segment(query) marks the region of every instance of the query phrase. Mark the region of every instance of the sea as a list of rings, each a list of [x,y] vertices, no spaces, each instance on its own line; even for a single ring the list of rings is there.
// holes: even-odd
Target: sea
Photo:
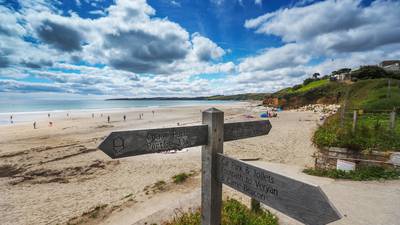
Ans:
[[[73,99],[69,100],[39,99],[28,100],[16,99],[2,99],[0,102],[0,125],[4,125],[25,122],[30,122],[36,119],[39,119],[43,117],[47,117],[48,113],[54,115],[58,114],[91,112],[104,111],[114,111],[141,108],[177,107],[181,106],[214,105],[218,105],[232,103],[236,101],[210,100],[114,100],[92,99]]]

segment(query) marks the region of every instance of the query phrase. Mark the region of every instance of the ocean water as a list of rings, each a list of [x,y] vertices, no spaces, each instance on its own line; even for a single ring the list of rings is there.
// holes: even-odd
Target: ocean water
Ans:
[[[107,101],[98,99],[70,100],[40,100],[36,99],[32,100],[10,99],[0,99],[0,125],[11,124],[10,116],[12,115],[14,123],[31,121],[40,115],[43,116],[47,116],[47,113],[57,114],[66,112],[113,110],[119,109],[150,108],[163,107],[185,106],[200,105],[217,105],[230,103],[234,103],[234,101],[204,100],[131,100],[127,101],[123,100],[109,100]]]

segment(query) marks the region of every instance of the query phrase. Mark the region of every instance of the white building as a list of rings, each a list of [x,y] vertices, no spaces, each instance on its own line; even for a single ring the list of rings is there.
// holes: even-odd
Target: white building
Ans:
[[[378,65],[381,67],[385,70],[387,71],[394,72],[400,72],[400,60],[386,60],[388,61],[383,61]]]

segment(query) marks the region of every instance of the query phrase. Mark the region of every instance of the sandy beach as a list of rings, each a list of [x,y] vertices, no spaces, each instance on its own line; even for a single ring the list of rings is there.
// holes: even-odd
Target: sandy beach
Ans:
[[[30,123],[0,126],[0,194],[0,224],[143,224],[151,220],[158,222],[171,216],[174,208],[196,207],[199,201],[201,156],[199,147],[187,149],[177,153],[162,153],[143,155],[115,160],[111,159],[97,148],[102,139],[112,131],[120,130],[165,127],[201,124],[201,112],[207,106],[192,106],[188,107],[157,108],[153,117],[151,109],[138,109],[121,112],[97,112],[92,119],[91,113],[84,113],[68,118],[64,117],[49,118],[54,122],[51,128],[45,118],[37,123],[38,129],[34,129]],[[311,112],[285,112],[280,112],[279,117],[270,119],[273,127],[269,135],[225,143],[224,150],[226,154],[240,159],[259,158],[260,162],[280,163],[299,167],[312,166],[314,161],[311,156],[316,150],[310,140],[312,134],[318,123],[318,114]],[[225,112],[225,121],[244,121],[257,119],[259,113],[252,103],[236,103],[215,106]],[[193,174],[186,183],[178,185],[173,183],[171,177],[182,172]],[[223,188],[226,196],[233,192],[228,188]],[[160,181],[166,182],[161,188],[155,184]],[[247,118],[243,115],[254,115],[253,119]],[[109,114],[111,119],[110,123],[106,122]],[[142,120],[137,116],[143,112]],[[123,121],[123,115],[127,115],[127,120]]]

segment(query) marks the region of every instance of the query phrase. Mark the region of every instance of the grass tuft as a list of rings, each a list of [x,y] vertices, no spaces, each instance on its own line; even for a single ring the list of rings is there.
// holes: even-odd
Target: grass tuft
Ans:
[[[184,182],[188,179],[186,178],[189,178],[190,174],[184,173],[180,173],[172,177],[173,181],[175,184],[179,184]]]
[[[221,224],[224,225],[278,225],[278,218],[271,213],[267,211],[261,210],[254,212],[238,201],[233,199],[229,199],[223,202]],[[165,225],[201,225],[201,219],[200,210],[187,212],[183,212],[176,216],[172,221],[165,223]]]

